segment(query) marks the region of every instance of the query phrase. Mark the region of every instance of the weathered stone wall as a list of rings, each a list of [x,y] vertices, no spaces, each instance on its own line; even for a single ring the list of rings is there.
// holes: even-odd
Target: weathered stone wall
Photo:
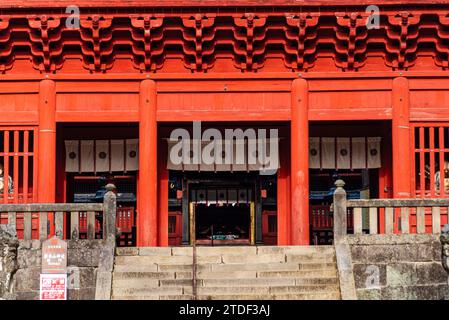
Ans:
[[[0,225],[0,300],[11,300],[15,299],[15,295],[13,291],[13,285],[12,280],[18,268],[17,259],[17,249],[19,245],[17,238],[15,229],[9,227],[5,225]]]
[[[95,299],[96,283],[96,276],[101,254],[101,249],[104,245],[104,240],[68,240],[68,271],[69,275],[68,292],[68,300],[74,300]],[[39,285],[41,269],[41,242],[36,239],[31,241],[20,241],[17,256],[18,269],[13,278],[13,290],[18,300],[35,300],[39,299]]]
[[[441,244],[437,235],[350,235],[346,237],[351,249],[351,256],[358,299],[449,299],[448,275],[442,266],[441,252]]]

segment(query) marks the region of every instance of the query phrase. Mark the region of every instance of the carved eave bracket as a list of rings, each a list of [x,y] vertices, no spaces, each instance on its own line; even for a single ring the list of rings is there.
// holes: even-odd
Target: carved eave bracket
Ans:
[[[414,13],[414,14],[407,12],[400,12],[397,14],[388,16],[388,21],[389,25],[386,29],[387,38],[386,49],[387,53],[391,56],[386,59],[386,64],[394,69],[407,70],[415,64],[418,45],[417,39],[419,34],[419,30],[418,25],[420,21],[420,14]]]
[[[439,14],[439,23],[436,27],[436,31],[437,37],[433,41],[435,44],[436,53],[434,58],[436,64],[442,68],[443,70],[447,70],[449,67],[449,14]]]
[[[62,31],[60,27],[60,18],[42,15],[40,16],[28,16],[28,22],[30,29],[29,36],[32,44],[31,47],[31,52],[34,58],[36,68],[42,72],[53,72],[62,67],[62,52],[63,48],[61,40]]]
[[[213,28],[215,21],[215,14],[209,14],[205,15],[197,14],[196,15],[183,19],[183,36],[184,40],[183,45],[183,51],[185,55],[185,61],[184,63],[185,67],[193,71],[206,71],[213,67],[215,58],[213,57],[215,44],[214,42],[215,34],[215,29]],[[190,61],[189,57],[193,57],[193,61]]]
[[[112,18],[98,15],[92,15],[94,16],[82,17],[80,21],[81,30],[80,35],[82,42],[81,48],[84,58],[84,64],[85,68],[92,72],[105,72],[113,66],[113,44],[112,40],[113,36],[111,27],[112,23]]]
[[[11,69],[13,65],[13,45],[11,39],[11,29],[9,29],[9,25],[10,17],[8,16],[0,16],[0,73],[4,74],[6,71]]]
[[[130,15],[131,23],[132,27],[131,31],[132,43],[131,45],[134,56],[134,66],[142,72],[154,72],[162,67],[163,63],[163,55],[164,49],[162,40],[164,39],[163,29],[162,28],[164,20],[162,16],[154,15]]]
[[[317,26],[319,18],[319,13],[301,13],[297,14],[286,14],[287,29],[285,27],[285,36],[287,40],[284,44],[284,49],[288,55],[295,57],[291,61],[287,56],[284,61],[285,65],[295,71],[305,71],[314,66],[314,55],[316,51],[317,30]],[[295,46],[291,44],[297,44]]]
[[[236,57],[234,64],[238,69],[249,71],[256,71],[264,66],[264,55],[266,47],[265,43],[266,35],[266,28],[262,28],[265,26],[267,18],[264,16],[256,15],[252,13],[247,13],[243,16],[234,16],[234,23],[236,27],[234,30],[234,37],[236,41],[234,45],[234,50]]]
[[[24,68],[37,69],[42,73],[63,72],[65,63],[68,71],[79,67],[79,60],[87,72],[104,73],[114,68],[114,72],[214,72],[239,72],[278,71],[307,72],[315,70],[333,72],[340,70],[345,72],[403,70],[449,70],[449,14],[444,9],[430,12],[425,10],[389,11],[380,13],[379,25],[374,28],[366,28],[367,21],[371,16],[364,11],[332,12],[291,12],[287,13],[271,12],[227,13],[180,13],[176,15],[168,12],[152,13],[85,13],[79,17],[80,27],[65,26],[66,14],[53,13],[27,16],[25,20],[23,15],[0,15],[0,73],[15,72],[15,64],[19,72],[28,72]],[[114,64],[117,59],[121,63]]]
[[[349,14],[345,13],[336,13],[337,25],[334,29],[336,38],[335,49],[336,53],[335,62],[337,66],[345,71],[356,71],[360,68],[363,67],[366,61],[366,57],[368,30],[366,26],[366,23],[368,15],[364,13],[353,12]]]

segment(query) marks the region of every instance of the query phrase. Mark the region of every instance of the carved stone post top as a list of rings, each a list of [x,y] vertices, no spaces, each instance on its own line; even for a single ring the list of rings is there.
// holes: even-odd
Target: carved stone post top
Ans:
[[[346,195],[346,192],[343,187],[344,187],[345,183],[343,180],[339,179],[334,183],[336,187],[336,188],[334,192],[334,195]]]
[[[109,192],[116,190],[116,186],[114,184],[110,183],[108,183],[105,187],[108,193]]]
[[[339,179],[334,182],[336,183],[334,183],[337,188],[343,188],[345,186],[345,182],[341,179]]]

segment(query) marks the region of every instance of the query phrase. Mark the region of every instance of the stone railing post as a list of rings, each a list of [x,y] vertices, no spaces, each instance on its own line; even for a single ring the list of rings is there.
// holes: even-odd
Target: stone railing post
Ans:
[[[337,180],[335,183],[336,189],[333,196],[333,208],[334,212],[333,213],[334,217],[333,221],[334,227],[333,226],[334,236],[334,243],[336,243],[344,237],[347,233],[347,197],[346,192],[343,188],[345,184],[343,180]]]
[[[116,195],[114,191],[116,187],[112,184],[107,184],[106,187],[107,192],[104,196],[103,205],[103,227],[104,233],[103,238],[106,240],[115,240],[117,234],[116,227],[116,212],[117,208],[116,201]]]

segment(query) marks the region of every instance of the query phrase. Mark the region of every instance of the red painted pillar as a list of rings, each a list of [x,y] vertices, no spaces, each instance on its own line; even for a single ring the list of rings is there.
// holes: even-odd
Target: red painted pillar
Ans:
[[[291,245],[309,245],[310,240],[309,229],[309,141],[308,118],[308,84],[306,80],[302,79],[295,79],[292,84],[291,103],[291,198]]]
[[[139,174],[138,187],[139,193],[138,202],[137,225],[137,246],[157,246],[158,235],[157,230],[158,225],[157,210],[158,206],[157,199],[158,192],[157,187],[157,130],[156,107],[156,83],[152,80],[142,80],[140,87],[139,114],[140,123],[139,124]]]
[[[37,158],[37,201],[40,203],[54,203],[56,195],[56,122],[55,118],[56,108],[56,94],[54,81],[50,80],[41,80],[39,88],[39,126]],[[48,219],[50,227],[49,234],[53,236],[55,231],[54,224],[54,216],[50,212]]]
[[[39,95],[39,144],[37,162],[38,160],[38,173],[37,188],[38,192],[37,197],[39,203],[52,203],[55,201],[56,165],[56,122],[55,118],[56,108],[55,82],[51,80],[43,80],[40,82]]]
[[[393,113],[392,126],[393,180],[393,194],[394,198],[409,198],[411,195],[411,177],[412,173],[411,156],[410,125],[410,111],[409,88],[409,84],[407,79],[403,77],[398,77],[393,80],[392,97],[392,111]]]

